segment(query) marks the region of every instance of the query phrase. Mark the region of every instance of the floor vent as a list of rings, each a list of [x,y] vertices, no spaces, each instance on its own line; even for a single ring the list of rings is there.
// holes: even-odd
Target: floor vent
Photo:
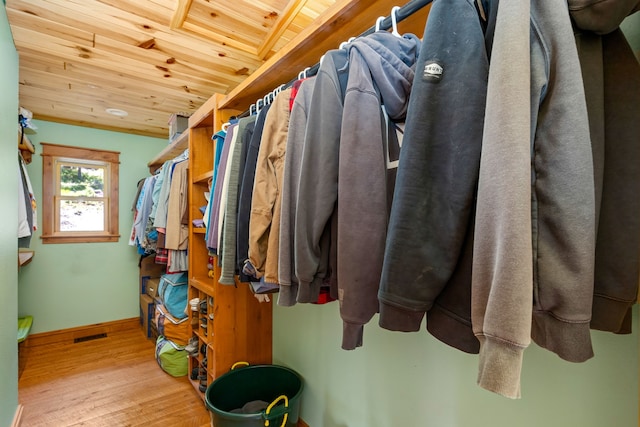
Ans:
[[[74,343],[78,343],[107,337],[107,333],[101,333],[99,334],[91,335],[83,337],[76,338],[74,339]]]

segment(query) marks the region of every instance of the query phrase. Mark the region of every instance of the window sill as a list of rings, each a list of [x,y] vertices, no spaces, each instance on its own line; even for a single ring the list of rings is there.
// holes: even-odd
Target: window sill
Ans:
[[[119,242],[120,235],[116,234],[112,235],[108,234],[109,235],[81,235],[75,236],[63,235],[65,236],[57,235],[42,235],[41,238],[43,244],[76,243],[92,243],[115,242]]]

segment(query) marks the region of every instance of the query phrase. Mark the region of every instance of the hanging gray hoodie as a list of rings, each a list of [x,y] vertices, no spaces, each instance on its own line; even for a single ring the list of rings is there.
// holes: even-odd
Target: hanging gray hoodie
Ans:
[[[345,97],[339,151],[339,166],[337,196],[338,203],[337,270],[340,310],[343,321],[343,349],[352,349],[362,344],[363,327],[379,309],[377,295],[382,267],[391,196],[393,191],[397,166],[393,166],[393,155],[400,151],[391,121],[404,122],[416,64],[421,41],[414,35],[410,34],[399,37],[385,31],[381,31],[356,40],[348,45],[349,55],[349,75]],[[388,125],[380,105],[383,105],[390,121]]]
[[[297,301],[303,303],[317,302],[321,286],[335,282],[334,260],[335,248],[335,216],[337,193],[338,165],[338,152],[344,95],[348,76],[348,62],[347,53],[344,49],[329,50],[320,62],[309,104],[308,115],[303,146],[295,214],[293,254],[295,262],[294,271],[299,283]]]
[[[479,166],[488,71],[488,49],[491,45],[491,29],[484,33],[475,4],[472,0],[434,1],[426,27],[424,41],[417,66],[419,71],[413,86],[391,215],[379,293],[380,303],[380,326],[386,329],[405,332],[418,331],[427,311],[429,331],[443,342],[468,352],[477,352],[479,343],[471,331],[471,247],[473,243],[472,220]]]
[[[584,361],[593,355],[589,328],[593,291],[595,210],[592,159],[587,112],[579,62],[565,0],[511,0],[500,1],[490,66],[478,192],[472,283],[472,321],[474,331],[480,342],[479,386],[514,399],[520,396],[520,375],[524,351],[532,338],[539,345],[570,361]]]
[[[300,169],[308,115],[307,114],[314,86],[315,77],[302,81],[292,107],[289,124],[281,199],[281,219],[280,224],[278,278],[280,289],[278,297],[278,305],[289,306],[296,304],[298,291],[298,281],[295,275],[294,237],[295,225],[295,216],[299,182],[300,178]]]
[[[622,32],[618,27],[627,14],[640,9],[640,0],[599,1],[591,0],[569,0],[569,9],[575,25],[575,35],[581,64],[587,104],[593,155],[596,205],[596,242],[594,292],[591,323],[591,328],[618,333],[631,333],[631,306],[636,302],[640,267],[640,167],[640,123],[636,117],[640,107],[640,66]]]

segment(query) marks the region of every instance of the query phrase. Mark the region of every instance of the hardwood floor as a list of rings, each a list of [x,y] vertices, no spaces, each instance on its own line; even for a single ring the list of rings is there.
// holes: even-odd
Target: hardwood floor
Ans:
[[[131,426],[170,426],[201,427],[210,426],[209,413],[186,377],[174,378],[161,370],[154,358],[154,343],[145,337],[140,327],[126,330],[110,332],[107,337],[78,343],[55,343],[32,346],[27,349],[26,362],[19,381],[19,401],[24,407],[21,422],[22,427],[48,426],[57,427],[80,426]]]

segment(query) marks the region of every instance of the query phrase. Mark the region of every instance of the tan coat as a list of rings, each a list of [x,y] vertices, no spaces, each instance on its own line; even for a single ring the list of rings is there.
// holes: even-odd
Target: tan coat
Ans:
[[[291,89],[287,89],[278,94],[272,106],[267,114],[257,161],[252,200],[249,229],[249,260],[256,270],[258,278],[264,276],[265,281],[272,283],[278,283],[278,269],[279,235],[281,208],[281,196],[289,119],[290,115],[289,104]]]
[[[173,250],[186,250],[188,246],[188,221],[185,225],[182,220],[187,209],[188,197],[188,161],[183,161],[175,166],[173,173],[172,178],[169,196],[166,231],[165,248]]]

